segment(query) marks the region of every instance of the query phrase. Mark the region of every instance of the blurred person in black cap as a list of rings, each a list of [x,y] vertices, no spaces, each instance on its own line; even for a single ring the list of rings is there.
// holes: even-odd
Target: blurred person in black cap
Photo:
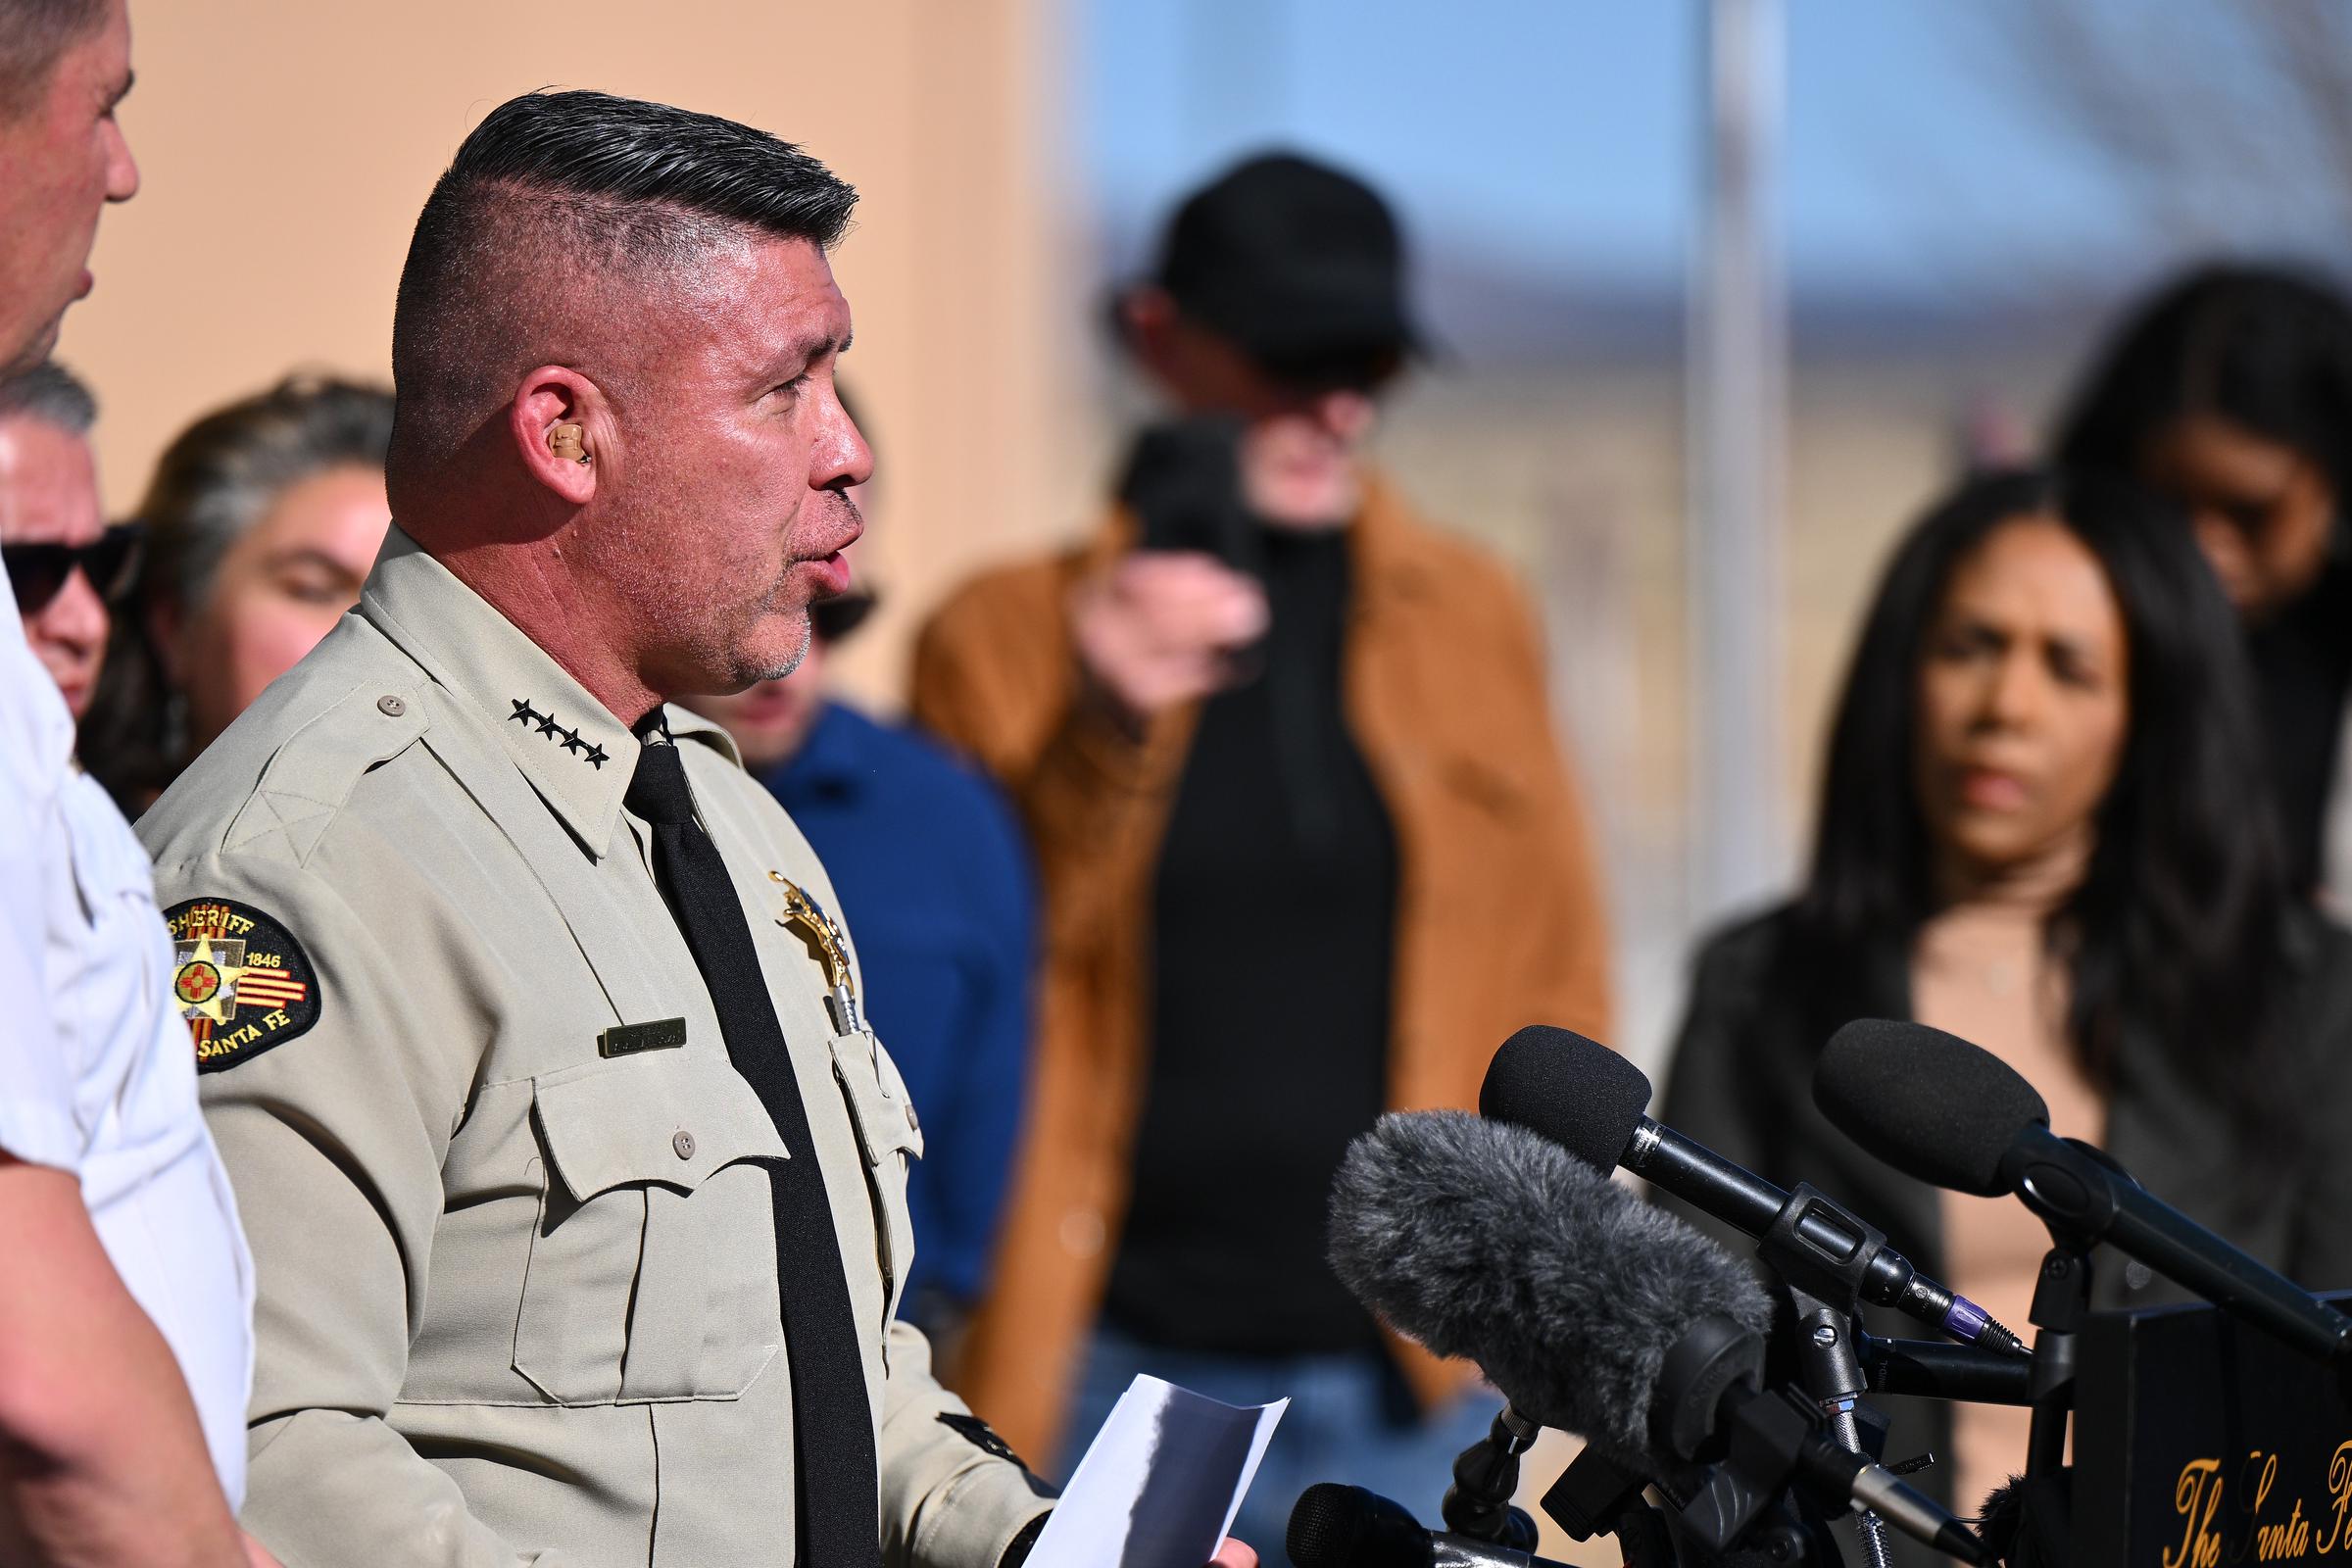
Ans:
[[[857,588],[811,605],[808,652],[793,673],[729,696],[688,696],[681,704],[728,730],[747,768],[783,806],[826,865],[867,977],[872,1022],[883,1033],[924,1123],[926,1153],[908,1170],[908,1206],[921,1246],[907,1274],[900,1313],[932,1338],[936,1361],[951,1383],[960,1325],[981,1289],[1004,1198],[1021,1109],[1032,1029],[1037,925],[1035,878],[1019,823],[994,781],[921,731],[874,718],[831,691],[833,653],[867,620],[878,601],[870,589]],[[860,509],[871,506],[869,482],[849,492]],[[844,406],[871,442],[869,425],[845,394]]]
[[[917,717],[984,761],[1019,802],[1037,850],[1048,934],[1037,1067],[998,1268],[967,1347],[962,1381],[1016,1444],[1072,1458],[1134,1374],[1147,1371],[1235,1403],[1294,1396],[1236,1530],[1274,1539],[1298,1491],[1317,1479],[1356,1481],[1435,1515],[1454,1451],[1484,1430],[1494,1402],[1466,1396],[1460,1373],[1385,1335],[1324,1262],[1324,1206],[1344,1148],[1389,1107],[1473,1104],[1488,1057],[1513,1028],[1542,1020],[1606,1036],[1608,970],[1601,897],[1579,800],[1552,730],[1538,619],[1508,575],[1482,552],[1422,522],[1365,460],[1381,394],[1426,340],[1407,310],[1401,238],[1386,202],[1348,174],[1294,155],[1251,158],[1189,199],[1170,224],[1157,272],[1114,302],[1122,342],[1175,415],[1140,434],[1112,514],[1090,539],[1053,557],[987,573],[955,595],[920,636],[912,696]]]

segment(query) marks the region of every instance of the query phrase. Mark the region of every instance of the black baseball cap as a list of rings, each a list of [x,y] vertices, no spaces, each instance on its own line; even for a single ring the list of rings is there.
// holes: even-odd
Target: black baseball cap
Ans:
[[[1401,235],[1390,206],[1369,185],[1330,166],[1290,152],[1250,157],[1185,200],[1168,225],[1153,282],[1167,293],[1184,316],[1229,339],[1269,372],[1295,379],[1349,379],[1349,369],[1395,368],[1401,357],[1426,350],[1426,340],[1407,307]]]

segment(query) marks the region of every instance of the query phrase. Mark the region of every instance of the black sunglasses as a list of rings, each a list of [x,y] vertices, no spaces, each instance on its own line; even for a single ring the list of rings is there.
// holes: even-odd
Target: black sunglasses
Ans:
[[[28,616],[48,607],[78,568],[101,598],[112,602],[127,589],[136,564],[141,531],[135,524],[117,524],[106,529],[97,539],[79,547],[44,541],[0,545],[0,552],[20,613]]]
[[[1402,347],[1377,346],[1353,350],[1328,350],[1283,356],[1259,356],[1255,364],[1264,374],[1296,394],[1312,397],[1334,392],[1376,393],[1396,377],[1406,360]]]
[[[862,622],[877,606],[877,597],[871,593],[854,589],[842,595],[814,602],[808,607],[812,635],[819,641],[833,643],[845,638]]]

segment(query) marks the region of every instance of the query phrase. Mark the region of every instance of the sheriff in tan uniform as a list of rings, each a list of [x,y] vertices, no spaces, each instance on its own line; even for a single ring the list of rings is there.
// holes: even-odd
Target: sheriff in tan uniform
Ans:
[[[1049,1503],[1002,1445],[930,1376],[924,1340],[892,1317],[911,1249],[904,1188],[923,1134],[888,1054],[857,1017],[854,954],[828,954],[829,884],[807,845],[714,726],[667,710],[698,808],[739,893],[811,1127],[812,1148],[791,1148],[728,1056],[706,986],[655,880],[649,828],[623,807],[640,741],[516,627],[395,528],[356,612],[210,749],[141,823],[176,941],[175,996],[197,1035],[205,1107],[245,1212],[260,1287],[248,1527],[295,1568],[312,1563],[780,1565],[794,1554],[793,1400],[780,1322],[768,1162],[818,1160],[848,1274],[880,1460],[880,1533],[885,1562],[991,1568]]]

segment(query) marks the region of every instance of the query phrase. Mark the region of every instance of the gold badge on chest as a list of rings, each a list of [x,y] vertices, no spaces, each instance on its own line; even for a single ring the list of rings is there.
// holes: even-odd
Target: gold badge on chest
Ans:
[[[838,1034],[853,1034],[862,1028],[846,936],[838,922],[803,889],[772,869],[768,878],[782,889],[784,904],[776,923],[797,935],[808,947],[810,956],[822,967],[828,988],[826,1006]]]

